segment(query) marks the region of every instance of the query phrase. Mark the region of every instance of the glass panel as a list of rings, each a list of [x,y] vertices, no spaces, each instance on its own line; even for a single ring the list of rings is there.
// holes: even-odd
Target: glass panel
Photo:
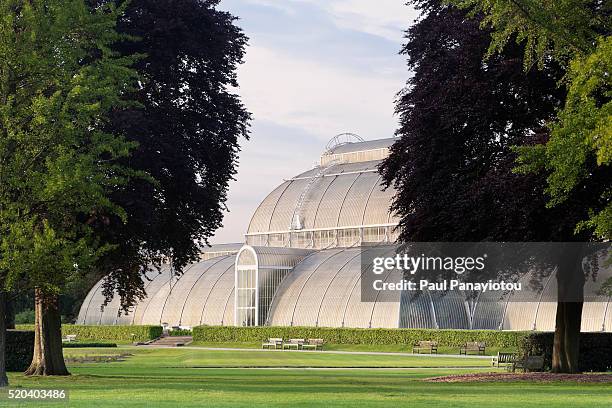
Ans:
[[[239,269],[236,271],[238,279],[238,285],[236,289],[236,297],[237,319],[236,321],[238,326],[254,326],[256,323],[255,319],[256,303],[256,269],[252,268],[253,269]],[[251,251],[242,251],[246,253]]]

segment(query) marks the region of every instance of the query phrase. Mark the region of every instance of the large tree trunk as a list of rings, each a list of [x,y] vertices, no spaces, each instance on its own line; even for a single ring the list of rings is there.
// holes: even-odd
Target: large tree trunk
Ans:
[[[576,373],[580,372],[579,363],[579,341],[581,329],[585,276],[582,268],[583,248],[575,244],[571,244],[562,257],[561,261],[557,268],[558,299],[556,315],[556,322],[553,345],[552,366],[552,373]]]
[[[552,363],[552,371],[556,373],[576,373],[580,371],[579,366],[579,342],[583,302],[559,302],[557,306],[556,319],[556,324],[554,337]]]
[[[5,313],[5,309],[6,293],[0,290],[0,387],[4,387],[8,386],[8,379],[6,371],[6,336]]]
[[[15,329],[15,313],[13,303],[10,298],[9,294],[5,294],[4,299],[5,297],[5,312],[4,310],[6,329]]]
[[[27,375],[70,375],[66,367],[63,355],[61,329],[61,318],[57,296],[44,296],[40,289],[35,289],[35,332],[34,353],[32,363],[25,373]]]

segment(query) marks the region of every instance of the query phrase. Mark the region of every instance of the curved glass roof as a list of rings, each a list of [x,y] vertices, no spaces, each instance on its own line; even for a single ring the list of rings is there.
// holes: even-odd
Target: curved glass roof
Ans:
[[[317,177],[317,169],[312,169],[284,182],[265,198],[254,213],[247,234],[262,233],[285,232],[291,230],[291,222],[295,212],[298,211],[302,222],[302,229],[329,229],[375,225],[397,224],[398,220],[389,210],[390,204],[395,192],[392,188],[382,191],[381,178],[377,171],[378,160],[358,163],[336,164],[327,169],[324,174]],[[306,189],[306,196],[301,196]]]
[[[104,298],[101,292],[101,282],[94,286],[87,296],[82,306],[76,324],[90,324],[111,325],[115,324],[156,325],[167,323],[172,326],[223,325],[232,325],[234,321],[234,268],[235,254],[210,259],[190,265],[180,277],[171,277],[170,270],[167,266],[162,267],[161,273],[149,273],[151,281],[145,281],[146,298],[142,300],[127,314],[119,315],[120,298],[116,294],[111,303],[101,310]]]
[[[395,301],[362,302],[360,285],[361,273],[361,248],[338,248],[314,252],[303,259],[283,281],[278,289],[270,310],[267,324],[274,326],[307,326],[380,328],[387,327],[399,327],[399,292]],[[388,275],[387,281],[398,280],[396,275]]]

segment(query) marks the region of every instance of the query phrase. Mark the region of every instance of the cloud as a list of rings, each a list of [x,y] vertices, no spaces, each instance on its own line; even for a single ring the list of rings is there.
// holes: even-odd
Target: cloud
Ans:
[[[403,1],[399,0],[334,0],[330,1],[320,0],[313,0],[329,12],[332,16],[335,23],[340,27],[368,33],[382,37],[394,41],[401,41],[404,32],[410,24],[412,24],[418,14],[414,9],[405,5]]]
[[[316,6],[330,16],[333,22],[340,28],[367,33],[385,38],[394,41],[400,41],[406,28],[414,21],[418,14],[413,8],[408,6],[401,0],[276,0],[241,0],[245,3],[276,9],[293,16],[307,12],[312,12],[311,6]]]
[[[279,10],[288,14],[294,14],[297,12],[295,7],[297,3],[293,0],[243,0],[240,2],[247,4],[262,6]],[[221,5],[224,6],[224,4]]]
[[[325,140],[340,132],[349,131],[362,134],[366,138],[391,137],[396,127],[393,103],[395,95],[402,85],[404,80],[397,73],[370,75],[339,67],[320,64],[315,61],[289,58],[281,52],[264,47],[255,45],[248,52],[246,62],[239,71],[241,87],[240,91],[245,103],[253,113],[255,120],[265,120],[284,126],[304,129],[318,136],[321,140]]]
[[[223,222],[223,226],[212,239],[212,243],[242,242],[251,218],[257,207],[272,190],[282,183],[284,179],[290,178],[305,170],[312,168],[323,150],[321,143],[315,136],[299,128],[286,127],[264,120],[258,120],[254,122],[252,132],[254,137],[250,140],[243,143],[236,180],[230,183],[227,205],[230,212],[225,215]]]

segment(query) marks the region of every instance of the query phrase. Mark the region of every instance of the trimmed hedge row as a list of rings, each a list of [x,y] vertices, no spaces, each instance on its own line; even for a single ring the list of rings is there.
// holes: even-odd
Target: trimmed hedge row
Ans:
[[[612,371],[612,333],[581,333],[580,338],[580,348],[579,369],[584,372],[592,371],[599,372]],[[552,365],[552,357],[554,333],[532,333],[524,338],[520,348],[522,352],[532,355],[544,355],[545,368],[550,369]]]
[[[117,343],[98,342],[65,342],[62,344],[63,348],[117,348]]]
[[[22,372],[26,370],[32,361],[34,345],[34,331],[7,330],[6,335],[6,365],[7,371]]]
[[[137,341],[141,342],[155,339],[161,336],[163,329],[161,326],[99,326],[74,325],[62,324],[62,336],[71,335],[76,335],[78,340],[99,340],[122,341]],[[34,325],[17,325],[20,330],[34,330]]]
[[[437,341],[441,347],[458,347],[469,341],[485,341],[488,347],[511,348],[517,348],[521,345],[523,340],[530,332],[482,330],[443,330],[421,329],[373,329],[309,327],[272,327],[268,326],[256,327],[200,326],[193,328],[193,340],[205,342],[258,342],[268,338],[323,338],[327,343],[344,344],[361,344],[380,345],[403,344],[412,345],[421,340],[432,340]]]
[[[183,329],[177,329],[169,331],[168,335],[172,337],[181,336],[190,336],[192,335],[192,331],[191,330]]]

